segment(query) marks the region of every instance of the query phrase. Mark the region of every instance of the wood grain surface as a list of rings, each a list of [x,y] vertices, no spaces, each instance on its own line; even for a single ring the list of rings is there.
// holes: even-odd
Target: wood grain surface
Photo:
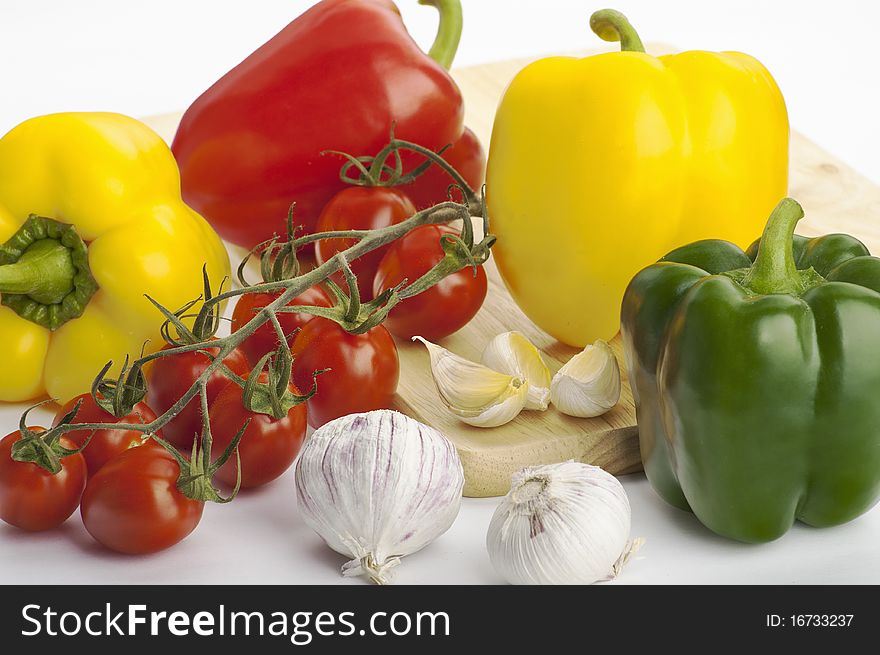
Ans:
[[[439,400],[431,378],[428,354],[422,345],[399,342],[401,373],[397,404],[402,411],[441,430],[457,445],[465,470],[465,495],[474,497],[495,496],[507,493],[511,474],[524,466],[572,459],[601,466],[616,475],[641,469],[632,395],[623,370],[623,390],[619,404],[604,416],[591,419],[575,419],[561,414],[551,407],[545,412],[526,411],[508,425],[492,429],[479,429],[463,424],[447,412]],[[880,189],[799,133],[792,133],[790,194],[801,202],[807,213],[797,232],[809,236],[832,232],[845,232],[861,238],[872,251],[880,253]],[[511,329],[524,333],[541,351],[553,373],[577,351],[558,342],[535,326],[518,308],[505,289],[493,262],[488,262],[489,290],[486,303],[472,322],[441,344],[458,354],[478,361],[483,348],[494,335]],[[488,147],[495,107],[511,78],[531,60],[521,59],[453,70],[465,97],[466,123]],[[148,118],[147,122],[170,141],[181,114],[172,114]],[[622,365],[620,337],[611,343]],[[649,51],[669,51],[668,47],[649,47]]]

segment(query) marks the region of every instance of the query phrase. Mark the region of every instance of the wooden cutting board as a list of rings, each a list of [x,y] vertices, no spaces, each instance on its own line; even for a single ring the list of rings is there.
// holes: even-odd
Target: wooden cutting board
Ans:
[[[616,475],[641,470],[633,398],[625,377],[619,336],[612,344],[621,363],[624,381],[620,404],[604,416],[591,419],[575,419],[561,414],[551,407],[545,412],[524,412],[511,423],[495,429],[480,429],[465,425],[447,413],[438,398],[431,377],[427,352],[422,345],[399,342],[401,365],[398,406],[404,412],[443,431],[457,446],[465,469],[465,495],[473,497],[498,496],[508,492],[511,474],[524,466],[572,459],[598,465]],[[791,134],[791,194],[805,206],[806,217],[799,225],[799,233],[810,236],[830,232],[846,232],[861,238],[874,253],[880,252],[880,189],[800,134]],[[508,294],[493,262],[488,262],[489,290],[485,304],[471,324],[442,342],[445,347],[461,355],[478,361],[485,344],[498,333],[515,329],[525,334],[541,351],[553,373],[577,351],[554,340],[525,317]],[[466,105],[466,122],[488,147],[495,109],[510,79],[531,60],[523,59],[457,69],[452,72],[462,89]],[[145,120],[170,142],[181,114],[169,114]],[[649,52],[668,51],[668,47],[649,48]]]

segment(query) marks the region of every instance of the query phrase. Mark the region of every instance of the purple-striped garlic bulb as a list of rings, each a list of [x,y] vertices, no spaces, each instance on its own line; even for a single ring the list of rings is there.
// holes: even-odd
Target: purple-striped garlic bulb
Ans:
[[[353,559],[341,568],[344,576],[365,575],[378,584],[389,582],[389,571],[404,556],[419,550],[434,540],[451,526],[459,512],[464,480],[462,465],[455,447],[437,430],[393,410],[376,410],[365,413],[347,415],[329,422],[315,431],[305,444],[296,467],[296,485],[299,510],[306,523],[320,535],[330,548]]]

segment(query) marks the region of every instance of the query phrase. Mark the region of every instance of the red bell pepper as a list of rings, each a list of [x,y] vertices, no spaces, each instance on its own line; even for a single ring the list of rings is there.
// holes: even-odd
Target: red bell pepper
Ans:
[[[440,13],[439,31],[428,57],[407,33],[396,6],[389,0],[321,0],[205,91],[184,114],[172,147],[180,167],[183,198],[209,221],[226,240],[249,248],[279,232],[291,202],[297,202],[296,219],[310,232],[326,202],[346,185],[339,179],[340,157],[321,152],[333,149],[359,156],[376,154],[386,142],[393,122],[397,137],[437,150],[453,143],[454,160],[475,187],[482,183],[484,155],[475,138],[463,128],[463,105],[460,91],[445,69],[452,61],[461,33],[460,0],[419,0],[423,4],[434,5]],[[428,172],[405,189],[423,206],[445,200],[448,180],[442,170]],[[407,169],[422,163],[420,156],[410,153],[403,155]]]

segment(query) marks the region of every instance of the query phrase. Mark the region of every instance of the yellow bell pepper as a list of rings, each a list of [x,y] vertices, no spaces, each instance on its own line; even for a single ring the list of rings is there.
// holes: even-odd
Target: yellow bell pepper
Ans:
[[[0,139],[0,243],[5,242],[0,249],[0,342],[3,352],[0,370],[0,401],[22,401],[47,394],[63,402],[89,389],[92,380],[109,359],[119,364],[126,354],[137,357],[146,341],[148,352],[163,345],[159,330],[163,318],[143,294],[174,310],[201,295],[203,264],[215,288],[231,270],[224,245],[210,226],[181,200],[178,168],[168,147],[157,134],[133,118],[111,113],[64,113],[33,118],[21,124]]]
[[[787,191],[789,125],[783,97],[768,71],[755,59],[743,53],[694,51],[656,58],[645,53],[637,33],[620,13],[604,9],[591,17],[591,27],[603,40],[621,41],[622,51],[582,58],[554,57],[532,63],[515,76],[500,103],[493,129],[487,169],[487,202],[498,241],[493,252],[506,285],[521,308],[538,325],[560,341],[580,347],[599,338],[609,339],[618,331],[621,300],[627,284],[637,272],[677,246],[708,237],[726,239],[744,247],[760,236],[766,217]]]

